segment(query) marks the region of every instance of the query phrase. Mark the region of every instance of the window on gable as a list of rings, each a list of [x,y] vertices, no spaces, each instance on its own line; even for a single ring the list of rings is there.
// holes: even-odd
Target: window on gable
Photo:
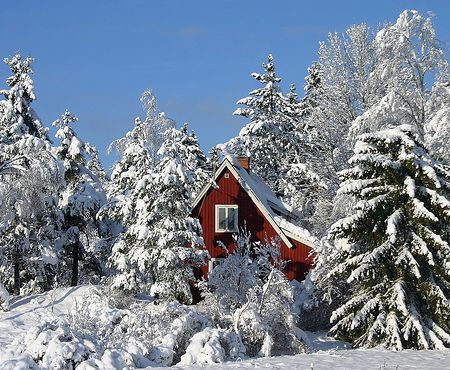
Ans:
[[[238,232],[238,205],[216,205],[215,220],[215,232]]]

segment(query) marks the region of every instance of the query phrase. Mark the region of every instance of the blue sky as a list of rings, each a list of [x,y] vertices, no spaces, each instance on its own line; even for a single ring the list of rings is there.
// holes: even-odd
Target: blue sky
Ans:
[[[364,22],[375,27],[386,20],[394,21],[403,9],[417,9],[423,12],[432,11],[435,15],[434,23],[440,40],[450,43],[450,1],[429,0],[425,1],[380,0],[376,1],[243,1],[193,1],[131,1],[100,0],[96,1],[1,1],[0,24],[2,31],[0,39],[0,57],[8,57],[19,51],[36,59],[34,80],[38,99],[33,106],[47,126],[67,108],[79,116],[78,133],[81,138],[97,146],[105,166],[109,168],[114,158],[106,155],[106,148],[111,141],[122,136],[132,127],[135,117],[142,114],[139,98],[144,89],[151,88],[157,96],[160,108],[180,126],[187,121],[195,131],[205,152],[214,144],[226,141],[237,134],[246,122],[244,118],[232,116],[237,101],[257,86],[249,73],[261,71],[261,65],[271,52],[274,56],[277,70],[285,90],[293,81],[302,89],[307,68],[317,56],[318,43],[326,38],[328,32],[343,32],[349,25]],[[9,71],[5,65],[0,65],[0,87],[4,86]]]

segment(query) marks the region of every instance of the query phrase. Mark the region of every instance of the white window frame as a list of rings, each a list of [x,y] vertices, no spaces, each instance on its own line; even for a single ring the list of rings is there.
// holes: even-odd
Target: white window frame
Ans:
[[[238,230],[238,220],[239,216],[238,205],[222,205],[216,204],[215,207],[215,232],[218,233],[230,233],[237,232]],[[236,215],[234,228],[233,230],[227,229],[220,229],[219,224],[219,209],[220,209],[225,207],[226,211],[226,216],[228,219],[228,209],[235,209]]]

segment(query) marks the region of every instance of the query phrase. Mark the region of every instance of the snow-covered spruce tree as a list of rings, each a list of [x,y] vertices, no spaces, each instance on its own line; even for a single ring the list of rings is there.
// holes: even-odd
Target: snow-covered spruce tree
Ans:
[[[206,178],[203,168],[206,161],[193,133],[189,134],[186,124],[181,130],[171,129],[166,131],[164,135],[164,141],[158,153],[161,159],[148,183],[141,184],[143,189],[151,189],[154,197],[149,205],[149,216],[152,221],[148,233],[146,245],[150,248],[151,270],[153,277],[153,284],[150,292],[158,298],[173,299],[188,303],[192,301],[189,282],[195,280],[192,268],[201,266],[204,262],[205,253],[196,247],[203,244],[201,227],[198,220],[189,216],[194,193]]]
[[[22,59],[19,54],[3,61],[11,68],[12,75],[7,79],[8,89],[0,91],[4,98],[0,103],[0,164],[3,168],[0,185],[0,250],[0,274],[5,286],[16,294],[32,291],[41,291],[51,288],[58,260],[57,246],[62,217],[57,208],[57,192],[62,180],[63,170],[52,153],[46,130],[30,105],[35,98],[32,76],[32,58]]]
[[[60,283],[75,286],[80,282],[79,274],[81,271],[81,280],[89,282],[88,274],[101,275],[101,264],[95,257],[95,243],[99,236],[99,226],[96,215],[100,208],[106,201],[106,196],[100,180],[88,167],[88,163],[94,159],[91,157],[92,147],[78,138],[72,126],[79,119],[66,110],[62,116],[52,124],[57,128],[56,136],[60,141],[60,145],[56,149],[57,156],[64,164],[65,186],[60,195],[59,205],[64,215],[64,244],[63,259],[60,274]],[[70,270],[70,279],[66,276]]]
[[[177,299],[187,302],[191,300],[189,281],[194,279],[192,267],[203,262],[202,254],[194,247],[201,241],[201,228],[197,220],[189,217],[190,206],[193,195],[200,187],[207,177],[204,170],[206,159],[198,145],[195,134],[187,132],[187,125],[180,130],[172,129],[165,130],[163,143],[156,155],[159,162],[153,167],[153,160],[147,144],[144,123],[138,118],[135,127],[127,136],[129,143],[121,160],[114,166],[110,188],[110,202],[100,212],[117,221],[123,228],[114,240],[110,262],[117,271],[112,284],[113,288],[130,293],[146,292],[162,298]]]
[[[290,99],[283,95],[279,86],[281,80],[276,73],[272,55],[268,55],[268,63],[263,64],[265,74],[251,73],[253,77],[264,86],[250,92],[248,97],[241,99],[236,103],[247,107],[237,109],[233,114],[243,116],[251,120],[241,131],[239,136],[229,141],[226,145],[227,149],[236,155],[250,156],[252,160],[252,169],[265,180],[271,189],[281,196],[283,191],[280,179],[286,171],[282,167],[284,162],[282,158],[283,153],[289,151],[292,145],[293,120],[292,115],[298,111],[294,105],[298,104],[295,95],[291,94]],[[289,107],[289,103],[294,104]]]
[[[282,93],[279,84],[281,80],[276,74],[272,56],[269,55],[267,64],[263,64],[265,74],[252,73],[253,77],[264,86],[250,92],[249,97],[239,100],[238,103],[246,106],[235,111],[234,115],[241,115],[250,119],[249,123],[242,129],[239,135],[225,144],[225,149],[236,155],[251,156],[252,170],[264,179],[271,189],[284,200],[302,213],[304,226],[309,226],[308,221],[314,212],[311,208],[316,202],[310,201],[323,187],[319,177],[313,169],[316,165],[318,152],[314,142],[315,136],[304,118],[304,104],[298,100],[295,84],[291,85],[290,91],[286,96]]]
[[[351,341],[359,346],[373,347],[378,346],[399,350],[407,348],[426,349],[450,347],[450,233],[450,172],[430,158],[427,152],[417,140],[414,128],[409,125],[362,135],[356,145],[354,154],[350,161],[353,167],[342,172],[343,182],[338,192],[354,196],[358,200],[353,214],[335,223],[329,232],[338,241],[334,267],[324,281],[337,277],[348,282],[351,294],[340,308],[334,311],[331,319],[334,325],[331,332],[339,338]]]
[[[300,102],[301,116],[308,116],[311,112],[319,103],[320,98],[323,93],[322,68],[319,62],[314,62],[308,69],[308,73],[305,78],[304,91],[304,95]]]
[[[145,265],[147,254],[139,255],[144,250],[144,243],[139,236],[132,233],[132,228],[139,220],[148,225],[151,221],[145,206],[150,202],[154,195],[149,191],[145,194],[140,184],[150,174],[152,159],[146,142],[145,129],[141,120],[136,118],[134,128],[122,139],[113,143],[121,142],[126,140],[127,144],[119,161],[114,164],[108,189],[108,203],[99,211],[99,216],[103,221],[112,220],[110,234],[104,242],[111,245],[111,255],[109,259],[110,266],[116,270],[112,285],[113,289],[131,293],[143,292],[148,291],[152,281]],[[137,191],[140,191],[140,201],[137,202]]]

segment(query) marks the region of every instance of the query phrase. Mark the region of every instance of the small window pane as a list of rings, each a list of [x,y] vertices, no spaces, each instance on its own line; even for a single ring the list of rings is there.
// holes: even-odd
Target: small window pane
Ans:
[[[219,208],[218,217],[219,215],[219,223],[218,221],[219,229],[222,230],[226,230],[227,226],[226,209],[227,208]]]
[[[237,209],[235,208],[229,208],[228,211],[228,230],[233,231],[237,231],[235,230],[235,226],[237,223]]]

